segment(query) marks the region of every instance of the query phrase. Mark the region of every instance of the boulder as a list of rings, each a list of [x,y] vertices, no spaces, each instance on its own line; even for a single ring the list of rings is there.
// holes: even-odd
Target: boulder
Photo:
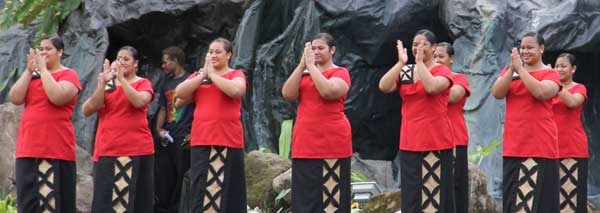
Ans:
[[[276,194],[273,188],[273,179],[291,168],[291,161],[278,155],[270,153],[265,153],[258,151],[252,151],[247,154],[245,158],[245,170],[247,190],[247,205],[252,208],[259,206],[262,210],[265,207],[273,205]]]
[[[401,207],[401,198],[402,194],[400,189],[396,189],[398,190],[383,193],[373,196],[364,207],[362,212],[377,213],[386,213],[400,211]]]
[[[285,190],[290,189],[291,189],[292,185],[292,170],[291,168],[286,171],[273,179],[272,186],[273,184],[273,190],[274,190],[276,194],[278,194]],[[287,204],[291,204],[291,192],[284,196],[283,199]]]
[[[502,205],[493,198],[490,194],[487,189],[487,180],[486,176],[481,169],[473,164],[469,163],[468,169],[469,171],[470,198],[469,203],[469,212],[475,212],[479,213],[490,212],[501,212]]]

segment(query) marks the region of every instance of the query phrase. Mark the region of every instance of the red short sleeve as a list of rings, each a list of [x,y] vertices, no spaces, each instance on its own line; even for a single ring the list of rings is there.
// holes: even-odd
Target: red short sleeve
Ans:
[[[151,102],[154,98],[154,92],[150,81],[146,79],[141,79],[140,82],[141,80],[140,84],[135,85],[136,92],[137,91],[145,91],[150,93],[151,95]]]
[[[78,76],[75,70],[69,69],[63,72],[65,73],[57,77],[57,82],[63,81],[67,81],[73,83],[77,88],[80,92],[82,89],[82,87],[78,78]]]
[[[560,75],[556,71],[552,69],[548,69],[549,72],[545,72],[545,74],[540,81],[543,80],[548,80],[552,81],[558,85],[559,87],[559,91],[561,90],[563,86],[560,80]],[[558,96],[558,91],[557,94]]]
[[[577,84],[572,88],[571,93],[573,94],[578,93],[584,96],[585,101],[586,103],[588,99],[587,94],[587,90],[585,86],[581,84]]]
[[[332,74],[331,77],[332,78],[336,77],[341,79],[345,81],[349,87],[351,86],[351,82],[349,72],[346,68],[342,67],[339,69],[335,69]]]
[[[453,75],[453,79],[452,79],[454,84],[462,86],[465,89],[466,93],[465,97],[469,97],[471,92],[471,89],[470,89],[467,77],[463,74],[456,73]]]
[[[430,71],[433,76],[442,76],[447,78],[450,82],[450,86],[452,86],[454,84],[453,79],[453,75],[451,71],[447,66],[443,65],[434,65],[436,66],[432,67]]]

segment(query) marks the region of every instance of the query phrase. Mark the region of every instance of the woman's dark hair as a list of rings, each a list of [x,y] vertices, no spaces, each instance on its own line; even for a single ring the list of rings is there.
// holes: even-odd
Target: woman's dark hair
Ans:
[[[542,35],[536,32],[529,32],[525,34],[524,34],[523,38],[528,37],[534,37],[536,39],[536,43],[541,46],[542,45],[544,45],[545,41]]]
[[[52,36],[50,37],[44,37],[39,41],[45,40],[49,40],[52,44],[57,50],[63,50],[64,52],[64,43],[62,39],[60,37],[56,36]]]
[[[120,48],[119,51],[124,50],[126,50],[130,51],[134,60],[138,60],[139,56],[137,49],[133,48],[135,47],[129,46],[124,46]]]
[[[233,46],[232,42],[227,39],[220,37],[211,42],[211,44],[217,42],[218,42],[222,43],[225,51],[229,53],[233,53]]]
[[[446,47],[446,53],[451,57],[455,56],[454,55],[454,49],[452,45],[450,43],[446,42],[442,42],[435,45],[438,46]]]
[[[559,58],[563,57],[567,59],[571,65],[572,66],[576,66],[576,60],[575,56],[569,53],[563,53],[558,56],[558,58]]]
[[[432,31],[426,29],[422,29],[416,32],[415,37],[418,35],[422,35],[426,38],[429,43],[433,45],[437,43],[437,39],[435,35]]]
[[[171,46],[163,50],[162,53],[163,55],[167,55],[168,58],[172,60],[175,60],[181,67],[185,66],[185,54],[181,48],[175,46]]]
[[[336,46],[336,44],[335,40],[331,34],[327,33],[320,33],[315,36],[311,38],[311,41],[318,39],[322,39],[326,41],[327,45],[331,48]]]

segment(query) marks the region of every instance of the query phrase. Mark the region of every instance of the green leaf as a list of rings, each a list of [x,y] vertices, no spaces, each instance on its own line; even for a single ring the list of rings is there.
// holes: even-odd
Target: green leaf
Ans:
[[[351,173],[351,178],[352,182],[365,182],[369,181],[368,177],[361,172],[357,170],[353,170],[352,168]]]
[[[293,122],[293,120],[289,119],[291,120],[284,120],[281,125],[281,132],[279,138],[279,155],[285,158],[289,158],[290,154],[292,136]]]
[[[278,194],[275,198],[275,202],[277,203],[288,194],[291,192],[291,187],[290,189],[286,189],[278,193]]]

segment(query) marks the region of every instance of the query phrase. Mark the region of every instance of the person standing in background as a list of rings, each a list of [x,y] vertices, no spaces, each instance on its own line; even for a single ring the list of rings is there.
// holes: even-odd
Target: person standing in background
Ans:
[[[584,85],[573,81],[573,76],[576,71],[576,59],[574,55],[567,53],[562,53],[556,60],[555,65],[555,69],[560,76],[560,80],[564,87],[553,100],[553,104],[554,120],[556,124],[558,132],[558,149],[560,164],[559,176],[560,186],[560,206],[561,212],[571,212],[582,213],[587,212],[587,187],[588,165],[588,140],[581,121],[581,114],[583,107],[587,100],[587,91]]]
[[[464,74],[452,72],[453,83],[448,100],[448,115],[452,124],[453,133],[455,145],[454,154],[454,165],[455,191],[456,213],[467,213],[469,206],[469,195],[468,156],[468,141],[469,141],[467,128],[465,122],[463,109],[467,99],[470,95],[471,91],[469,85],[468,80]],[[450,68],[452,67],[454,53],[454,49],[450,43],[442,42],[436,45],[434,53],[434,59],[437,63],[442,64]]]
[[[190,74],[184,70],[185,60],[185,54],[181,48],[173,46],[165,49],[162,53],[162,67],[166,75],[166,77],[159,94],[159,111],[158,111],[155,130],[160,140],[155,143],[155,182],[156,194],[155,213],[173,213],[178,212],[183,176],[190,166],[190,152],[189,147],[185,145],[189,141],[189,137],[193,116],[194,104],[189,104],[185,105],[180,108],[175,108],[176,96],[175,87],[188,78]]]

